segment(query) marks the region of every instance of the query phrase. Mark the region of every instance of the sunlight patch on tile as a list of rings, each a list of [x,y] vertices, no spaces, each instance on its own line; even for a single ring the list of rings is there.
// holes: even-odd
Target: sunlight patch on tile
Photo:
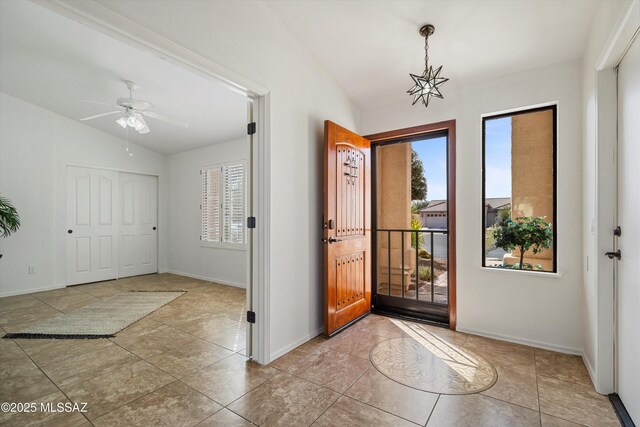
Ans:
[[[379,344],[371,350],[370,359],[376,369],[389,378],[401,384],[424,391],[445,394],[465,394],[476,393],[486,390],[494,385],[497,379],[497,373],[494,367],[480,356],[445,341],[433,334],[413,324],[409,324],[401,321],[394,321],[409,337],[392,339]]]

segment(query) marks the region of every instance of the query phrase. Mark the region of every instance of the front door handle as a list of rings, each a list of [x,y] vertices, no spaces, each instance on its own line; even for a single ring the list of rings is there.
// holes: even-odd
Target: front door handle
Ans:
[[[621,259],[621,251],[619,248],[617,251],[613,252],[606,252],[605,255],[609,258],[611,259],[616,258],[619,260]]]
[[[328,240],[329,243],[332,244],[336,242],[340,242],[343,240],[341,239],[335,239],[334,237],[330,237]]]

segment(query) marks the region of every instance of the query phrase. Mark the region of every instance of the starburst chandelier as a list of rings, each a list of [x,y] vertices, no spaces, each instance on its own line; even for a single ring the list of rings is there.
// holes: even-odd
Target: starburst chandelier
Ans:
[[[435,31],[435,26],[428,24],[420,28],[420,33],[425,39],[425,69],[422,75],[409,74],[415,84],[411,89],[407,91],[413,98],[413,105],[420,101],[427,107],[431,97],[435,97],[444,99],[438,87],[450,79],[439,76],[443,67],[441,66],[435,69],[429,65],[428,48],[429,50],[428,39]]]

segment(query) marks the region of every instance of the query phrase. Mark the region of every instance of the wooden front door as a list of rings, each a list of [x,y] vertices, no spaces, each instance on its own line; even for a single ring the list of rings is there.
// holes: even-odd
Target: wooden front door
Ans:
[[[325,121],[324,166],[324,226],[325,312],[325,335],[330,336],[371,310],[371,173],[370,141],[329,121]]]

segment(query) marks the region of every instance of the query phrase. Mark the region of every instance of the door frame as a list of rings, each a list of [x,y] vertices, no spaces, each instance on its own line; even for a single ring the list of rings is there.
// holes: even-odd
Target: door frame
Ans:
[[[257,228],[249,230],[249,253],[247,267],[249,273],[247,287],[247,310],[255,312],[256,324],[249,324],[247,354],[249,358],[263,364],[270,362],[270,224],[270,119],[270,92],[267,88],[153,31],[138,25],[126,17],[111,10],[94,1],[88,1],[68,3],[63,0],[33,0],[36,4],[115,38],[136,48],[147,51],[184,69],[223,84],[231,90],[245,96],[251,102],[249,118],[256,122],[256,134],[250,135],[251,153],[250,211],[257,219]]]
[[[412,138],[433,133],[447,132],[447,169],[448,235],[448,270],[449,275],[448,279],[449,297],[448,307],[449,315],[449,328],[455,331],[457,322],[456,268],[456,155],[456,119],[389,131],[363,136],[371,141],[372,150],[378,144],[397,139]],[[376,208],[372,202],[372,213]],[[372,265],[373,270],[376,265]],[[371,178],[375,180],[375,176]]]

